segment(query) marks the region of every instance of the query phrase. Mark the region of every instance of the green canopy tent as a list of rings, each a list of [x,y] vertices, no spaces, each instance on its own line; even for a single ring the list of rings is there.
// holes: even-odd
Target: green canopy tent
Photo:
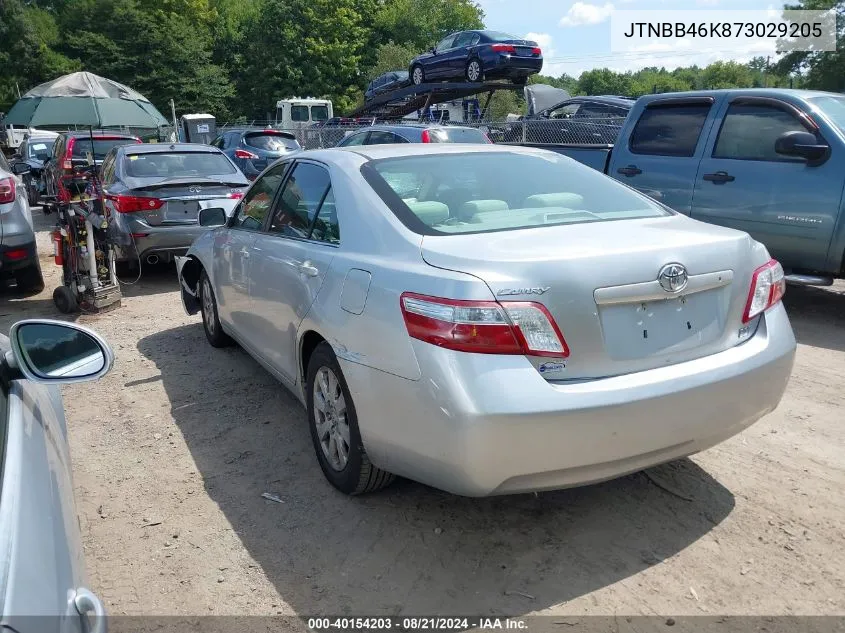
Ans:
[[[30,127],[81,126],[93,128],[122,127],[158,129],[169,124],[163,115],[143,95],[120,83],[86,72],[78,72],[63,76],[29,90],[14,104],[4,119],[5,123]]]

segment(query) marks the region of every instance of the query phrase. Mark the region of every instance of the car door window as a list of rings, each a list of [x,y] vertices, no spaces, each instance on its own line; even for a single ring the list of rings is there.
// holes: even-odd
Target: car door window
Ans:
[[[348,137],[340,144],[345,147],[348,146],[356,146],[363,145],[366,139],[368,132],[352,134]]]
[[[581,103],[575,103],[562,106],[551,111],[548,118],[555,119],[560,119],[571,118],[577,115],[583,104]]]
[[[333,191],[330,187],[320,207],[309,237],[312,240],[336,245],[340,243],[340,234]]]
[[[453,34],[448,36],[442,40],[438,43],[435,49],[439,53],[452,48],[455,40],[458,34]]]
[[[578,118],[606,119],[616,115],[615,109],[599,103],[586,103],[578,112]]]
[[[290,162],[285,162],[274,167],[256,181],[247,193],[238,208],[232,223],[231,227],[255,231],[261,230],[266,219],[276,194],[282,182],[286,170]]]
[[[453,46],[454,48],[458,48],[467,46],[471,45],[473,38],[474,33],[465,32],[461,33],[455,38]]]
[[[634,154],[690,157],[694,155],[698,140],[711,107],[709,103],[678,103],[670,105],[658,105],[645,108],[631,135],[630,150]]]
[[[110,152],[104,160],[101,169],[101,175],[102,183],[104,186],[112,183],[114,174],[115,156],[114,152]]]
[[[712,154],[713,158],[765,161],[776,161],[780,162],[794,160],[775,153],[775,142],[779,136],[787,132],[796,131],[808,132],[808,128],[790,112],[772,105],[744,103],[731,105],[725,117]]]
[[[296,164],[279,197],[268,229],[270,233],[303,239],[308,239],[313,222],[330,187],[330,178],[326,169],[312,163],[302,162]]]

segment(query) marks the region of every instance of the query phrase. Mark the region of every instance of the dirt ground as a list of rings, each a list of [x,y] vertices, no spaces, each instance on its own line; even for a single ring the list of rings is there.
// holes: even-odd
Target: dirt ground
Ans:
[[[600,485],[558,492],[484,499],[460,498],[403,480],[381,493],[359,498],[344,497],[326,484],[314,457],[303,411],[295,399],[240,348],[217,350],[207,345],[199,319],[185,316],[180,303],[174,267],[154,270],[137,285],[125,286],[122,308],[104,315],[80,315],[77,321],[97,329],[115,347],[114,370],[98,383],[67,386],[64,392],[71,439],[76,494],[91,584],[112,614],[274,614],[325,615],[451,614],[516,615],[533,614],[845,614],[845,284],[827,290],[789,288],[786,303],[800,344],[793,377],[779,409],[730,441],[690,459]],[[48,289],[33,298],[0,293],[0,331],[27,316],[58,317],[50,297],[60,277],[49,256],[42,258]],[[40,253],[52,253],[46,229],[52,221],[38,213]],[[278,495],[282,504],[262,499],[264,491]]]

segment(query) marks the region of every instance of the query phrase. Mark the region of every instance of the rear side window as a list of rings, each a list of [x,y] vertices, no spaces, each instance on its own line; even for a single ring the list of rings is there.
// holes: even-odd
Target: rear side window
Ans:
[[[694,103],[696,104],[678,104],[648,107],[643,112],[631,136],[630,151],[636,154],[690,157],[694,155],[696,146],[711,106],[710,104]]]
[[[215,152],[185,152],[163,153],[154,153],[134,154],[126,156],[124,163],[124,169],[126,176],[136,178],[177,178],[199,176],[209,176],[231,174],[236,173],[236,169],[232,164],[223,154]]]
[[[795,116],[786,110],[768,105],[754,104],[733,104],[729,108],[720,131],[713,153],[713,158],[771,161],[789,161],[790,159],[775,152],[775,140],[784,133],[794,131],[809,131]]]
[[[371,132],[366,144],[369,145],[388,144],[403,143],[407,143],[407,140],[395,134],[385,131],[377,130]]]
[[[298,163],[284,186],[275,209],[273,217],[269,228],[269,232],[303,239],[307,239],[313,221],[330,188],[330,178],[328,172],[322,167],[309,163]]]
[[[259,149],[269,151],[282,151],[298,149],[299,145],[296,140],[277,133],[263,132],[257,133],[249,133],[244,135],[244,143],[248,146]]]

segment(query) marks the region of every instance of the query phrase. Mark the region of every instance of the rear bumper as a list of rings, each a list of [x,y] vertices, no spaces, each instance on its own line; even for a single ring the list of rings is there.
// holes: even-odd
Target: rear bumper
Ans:
[[[540,72],[542,68],[543,62],[542,58],[524,57],[505,55],[499,55],[484,64],[485,75],[489,77],[505,77],[510,78],[523,77]]]
[[[15,272],[29,267],[38,262],[36,245],[34,241],[26,242],[19,244],[7,244],[4,235],[4,244],[0,245],[0,276],[11,274]],[[19,257],[15,254],[22,250],[27,252],[24,257]],[[15,256],[11,256],[14,252]]]
[[[386,470],[461,495],[480,496],[562,488],[606,480],[704,450],[740,432],[778,405],[791,372],[796,344],[784,307],[780,304],[766,313],[755,335],[742,345],[708,357],[634,374],[579,383],[547,383],[524,358],[461,354],[413,341],[423,378],[416,381],[407,380],[345,360],[340,361],[354,399],[362,438],[373,462]]]

